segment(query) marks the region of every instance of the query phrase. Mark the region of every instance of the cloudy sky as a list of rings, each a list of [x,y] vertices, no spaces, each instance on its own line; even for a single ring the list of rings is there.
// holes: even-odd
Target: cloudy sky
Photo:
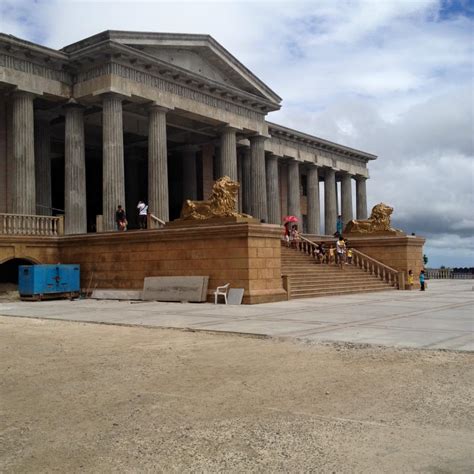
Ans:
[[[369,207],[382,200],[394,206],[394,226],[428,237],[425,251],[429,258],[429,266],[474,266],[474,135],[473,112],[474,2],[470,0],[399,0],[227,1],[144,1],[0,0],[0,30],[54,48],[58,48],[106,29],[210,34],[283,98],[283,110],[269,115],[269,120],[376,154],[380,157],[370,167],[371,179],[368,183]]]

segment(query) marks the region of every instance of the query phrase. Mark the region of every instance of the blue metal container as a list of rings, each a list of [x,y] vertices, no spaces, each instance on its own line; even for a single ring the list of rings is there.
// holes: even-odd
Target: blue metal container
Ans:
[[[19,266],[19,292],[21,297],[28,297],[40,299],[44,296],[59,296],[62,294],[69,297],[78,295],[80,291],[80,265],[74,264],[71,265],[61,264],[55,265],[23,265]]]

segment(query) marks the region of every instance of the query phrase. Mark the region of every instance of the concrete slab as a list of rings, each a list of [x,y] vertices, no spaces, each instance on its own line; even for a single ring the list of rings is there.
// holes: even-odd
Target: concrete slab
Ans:
[[[103,300],[101,299],[122,300],[127,301],[130,300],[142,300],[142,292],[139,290],[124,290],[102,289],[95,289],[92,293],[91,298],[96,299]]]
[[[429,291],[395,292],[397,291],[287,301],[250,306],[215,305],[206,303],[190,304],[159,302],[138,302],[91,300],[28,302],[14,302],[0,303],[0,315],[124,324],[220,331],[299,338],[315,342],[328,341],[376,344],[389,346],[474,351],[474,294],[472,281],[440,280],[430,282]]]
[[[143,300],[152,300],[169,302],[170,301],[178,302],[182,301],[193,302],[206,302],[209,278],[208,276],[181,276],[177,277],[145,277],[142,295]]]

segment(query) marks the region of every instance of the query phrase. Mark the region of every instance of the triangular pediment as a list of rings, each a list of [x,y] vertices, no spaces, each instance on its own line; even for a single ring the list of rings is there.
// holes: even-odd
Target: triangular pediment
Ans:
[[[280,97],[241,63],[222,46],[209,35],[135,32],[109,30],[66,47],[62,50],[71,53],[104,41],[110,41],[142,52],[162,62],[168,63],[214,82],[229,86],[254,95],[274,104],[278,108],[281,101]]]
[[[160,60],[187,70],[193,73],[222,84],[240,88],[249,92],[254,92],[252,89],[237,78],[232,78],[227,71],[214,62],[214,65],[206,56],[206,51],[199,49],[156,46],[151,46],[141,45],[138,49]]]

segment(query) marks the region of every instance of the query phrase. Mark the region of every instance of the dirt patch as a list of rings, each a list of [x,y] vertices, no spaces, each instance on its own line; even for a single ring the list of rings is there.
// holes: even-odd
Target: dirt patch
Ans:
[[[221,471],[244,472],[470,472],[473,464],[472,354],[304,344],[295,342],[165,330],[0,317],[0,397],[1,403],[0,472],[214,472]]]

